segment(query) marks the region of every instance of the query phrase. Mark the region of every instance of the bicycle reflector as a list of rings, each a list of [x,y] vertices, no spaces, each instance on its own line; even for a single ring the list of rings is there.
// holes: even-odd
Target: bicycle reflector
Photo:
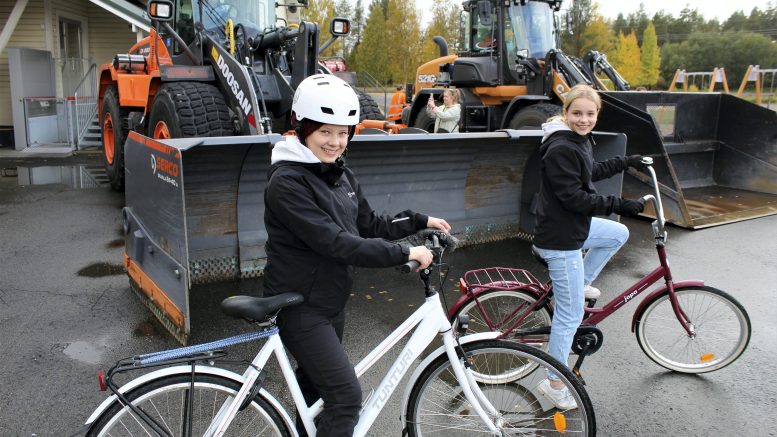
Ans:
[[[712,360],[714,357],[715,359],[715,354],[713,353],[708,353],[700,356],[700,361],[704,362]]]
[[[106,391],[106,385],[103,370],[99,370],[97,375],[100,391]]]
[[[560,412],[556,412],[553,417],[554,426],[557,431],[561,433],[565,433],[567,426],[566,419],[564,414]]]
[[[465,295],[467,294],[467,285],[464,279],[465,278],[460,278],[459,285],[459,289],[462,294]]]

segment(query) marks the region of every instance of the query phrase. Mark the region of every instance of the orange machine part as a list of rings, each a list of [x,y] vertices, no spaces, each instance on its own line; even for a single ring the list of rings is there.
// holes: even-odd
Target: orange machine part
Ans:
[[[128,274],[133,281],[138,284],[139,288],[148,298],[155,305],[166,315],[173,324],[182,329],[184,328],[184,316],[182,312],[167,296],[142,270],[130,257],[124,254],[124,264]]]

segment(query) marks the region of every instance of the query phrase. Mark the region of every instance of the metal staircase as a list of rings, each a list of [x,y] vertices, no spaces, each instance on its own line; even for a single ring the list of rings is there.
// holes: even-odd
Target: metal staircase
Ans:
[[[78,149],[99,148],[101,147],[101,127],[99,123],[98,114],[95,112],[93,116],[86,126],[78,140]]]

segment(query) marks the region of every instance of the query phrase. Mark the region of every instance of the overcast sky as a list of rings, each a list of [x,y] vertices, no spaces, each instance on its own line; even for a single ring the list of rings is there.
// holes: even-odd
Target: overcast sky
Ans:
[[[661,9],[678,18],[681,10],[687,6],[693,9],[697,9],[706,20],[717,18],[721,23],[737,11],[743,11],[747,17],[755,6],[764,11],[767,6],[767,1],[763,0],[657,0],[651,1],[639,0],[595,0],[599,5],[599,13],[608,18],[616,18],[619,12],[625,16],[638,10],[640,3],[644,4],[647,15],[651,17]],[[566,7],[568,3],[564,2],[562,7]]]
[[[599,13],[607,18],[616,18],[619,12],[625,16],[638,10],[640,3],[644,3],[646,12],[650,18],[661,9],[678,18],[681,10],[687,6],[693,9],[697,9],[707,20],[717,18],[722,23],[733,13],[739,10],[744,12],[747,17],[755,6],[762,10],[766,10],[768,1],[764,0],[633,0],[595,0],[599,5]],[[416,5],[423,15],[423,22],[428,23],[431,19],[431,5],[434,0],[416,0]],[[562,8],[569,8],[570,0],[565,0],[562,4]],[[366,9],[370,3],[370,0],[361,0]],[[777,0],[772,0],[771,5],[777,4]],[[350,0],[354,5],[357,0]]]

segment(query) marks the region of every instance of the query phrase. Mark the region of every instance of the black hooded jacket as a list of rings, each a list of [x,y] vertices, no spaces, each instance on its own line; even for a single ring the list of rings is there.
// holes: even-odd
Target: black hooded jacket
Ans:
[[[599,196],[592,182],[610,177],[625,170],[628,166],[625,157],[617,157],[601,162],[594,162],[590,136],[581,136],[570,130],[558,130],[550,135],[543,143],[540,148],[541,163],[540,167],[541,179],[534,243],[537,247],[556,250],[575,250],[581,248],[588,235],[592,216],[607,215],[619,211],[621,199],[615,196]]]
[[[265,224],[268,236],[265,248],[268,260],[265,270],[265,295],[272,295],[292,291],[304,293],[305,301],[302,305],[288,308],[283,311],[311,311],[326,315],[335,315],[344,308],[352,288],[353,266],[384,267],[399,265],[408,261],[409,249],[389,240],[400,239],[426,227],[428,216],[407,210],[393,217],[376,215],[365,198],[350,169],[337,164],[279,162],[271,166],[268,184],[265,193]]]

